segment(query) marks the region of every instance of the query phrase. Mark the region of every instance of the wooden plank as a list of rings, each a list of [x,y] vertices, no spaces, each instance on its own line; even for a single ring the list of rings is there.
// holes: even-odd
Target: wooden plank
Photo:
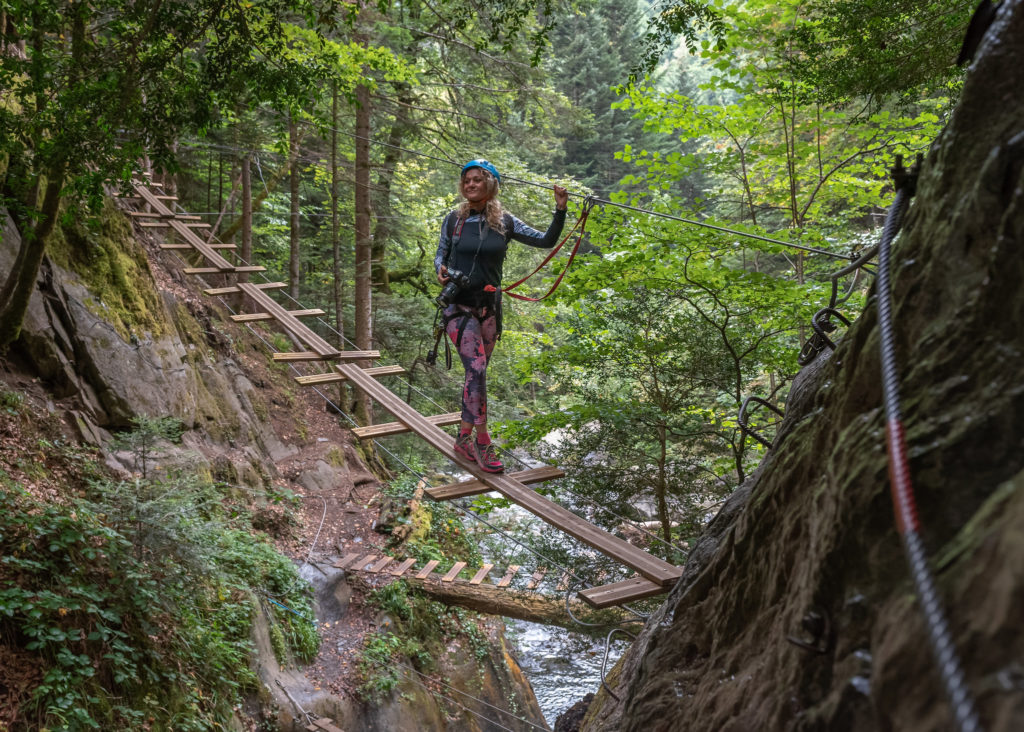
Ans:
[[[521,567],[518,565],[509,565],[505,574],[497,584],[497,587],[505,587],[509,586],[516,574],[520,571]]]
[[[571,574],[569,570],[565,570],[562,574],[556,586],[556,591],[563,592],[568,589]]]
[[[424,579],[439,565],[440,561],[438,560],[431,560],[414,576],[418,579]]]
[[[286,309],[258,288],[253,287],[250,283],[239,283],[238,286],[259,306],[260,310],[273,314],[281,326],[292,336],[322,357],[336,357],[339,353],[338,349],[319,336],[296,318],[290,315]]]
[[[211,266],[221,271],[234,269],[232,265],[215,251],[183,222],[175,219],[176,214],[163,203],[156,195],[143,185],[134,185],[135,192],[156,212],[170,217],[171,226],[183,239],[201,253]]]
[[[440,580],[444,582],[452,582],[463,568],[468,564],[465,562],[456,562],[452,567]]]
[[[377,561],[380,555],[374,552],[367,554],[349,565],[348,569],[351,571],[363,571],[367,564]]]
[[[236,285],[224,287],[203,289],[204,294],[212,296],[216,296],[239,293],[241,291]],[[270,282],[255,285],[261,289],[282,289],[287,287],[287,283],[281,282]]]
[[[382,570],[389,564],[393,562],[395,558],[388,556],[384,556],[368,568],[367,571],[371,573],[378,573]]]
[[[322,374],[318,374],[295,377],[295,381],[302,385],[312,385],[343,382],[347,381],[347,377],[338,373],[326,373]],[[375,377],[379,376],[399,374],[407,372],[402,366],[396,364],[383,366],[373,367],[363,369],[364,373]]]
[[[549,569],[545,567],[539,567],[531,577],[526,586],[526,590],[532,590],[536,588],[543,579]]]
[[[300,362],[333,360],[338,356],[325,356],[313,351],[301,351],[299,352],[281,352],[272,354],[272,360],[276,362]]]
[[[249,322],[273,320],[274,316],[269,313],[250,313],[229,316],[235,322]],[[304,310],[293,310],[288,312],[293,316],[297,317],[316,316],[323,315],[326,313],[321,309],[306,309]]]
[[[593,607],[598,609],[622,604],[667,592],[671,588],[660,585],[642,577],[635,577],[627,580],[584,590],[577,593],[581,598]]]
[[[479,480],[472,480],[424,489],[425,493],[435,500],[448,500],[487,492],[494,490]],[[526,485],[564,477],[564,471],[556,466],[541,466],[541,467],[511,473],[507,476]]]
[[[162,194],[154,196],[159,200],[168,201],[177,201],[180,199],[175,195]]]
[[[338,364],[335,369],[348,376],[351,383],[364,391],[401,421],[408,425],[432,447],[476,478],[548,523],[593,548],[615,559],[656,583],[664,585],[673,584],[682,573],[682,569],[651,555],[597,527],[535,492],[513,478],[502,474],[491,474],[481,470],[477,464],[464,461],[454,454],[454,439],[414,410],[399,397],[364,373],[356,365]]]
[[[188,244],[179,244],[163,243],[158,246],[162,250],[193,250],[192,246]],[[231,249],[236,249],[236,244],[212,243],[209,248],[216,250]]]
[[[416,560],[415,558],[408,558],[396,567],[392,567],[388,572],[392,575],[398,577],[402,576],[403,574],[415,564]]]
[[[250,272],[262,272],[266,271],[266,267],[260,266],[236,266],[229,264],[226,268],[220,267],[187,267],[183,269],[183,273],[192,275],[213,274],[224,274]]]
[[[364,427],[352,428],[352,433],[358,438],[362,440],[391,435],[405,433],[411,431],[410,427],[400,422],[394,422]],[[461,412],[453,412],[445,414],[432,416],[425,418],[431,423],[438,426],[449,426],[461,423]]]
[[[351,553],[346,555],[341,559],[337,562],[332,565],[335,568],[344,569],[349,563],[353,561],[361,555],[358,553]]]
[[[493,564],[484,564],[480,569],[473,577],[468,584],[475,585],[480,584],[494,566]]]
[[[131,217],[138,218],[160,218],[163,216],[159,213],[153,212],[126,211],[127,215]]]
[[[171,224],[167,221],[144,221],[139,223],[139,226],[143,228],[169,228]],[[211,228],[210,224],[203,222],[197,222],[193,223],[185,223],[190,228]],[[211,245],[211,248],[216,248],[215,246]]]

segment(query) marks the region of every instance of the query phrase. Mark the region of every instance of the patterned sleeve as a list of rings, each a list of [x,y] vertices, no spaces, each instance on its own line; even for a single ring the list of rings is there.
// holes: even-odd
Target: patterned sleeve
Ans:
[[[451,243],[451,238],[448,234],[448,225],[449,219],[454,213],[450,212],[443,220],[437,249],[434,260],[435,272],[439,272],[440,268],[445,262],[449,254]]]
[[[514,216],[510,216],[514,226],[510,237],[526,245],[542,248],[551,248],[555,246],[563,229],[566,217],[566,210],[556,210],[553,215],[551,223],[544,234],[530,227]]]

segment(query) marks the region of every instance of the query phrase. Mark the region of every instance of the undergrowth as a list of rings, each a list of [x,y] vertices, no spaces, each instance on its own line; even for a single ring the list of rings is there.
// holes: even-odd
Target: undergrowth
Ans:
[[[244,696],[257,688],[250,637],[255,614],[264,606],[282,663],[312,660],[319,646],[307,583],[299,577],[292,563],[252,530],[246,513],[227,501],[228,487],[183,474],[118,481],[90,476],[81,489],[50,498],[21,485],[20,476],[7,472],[15,464],[0,461],[0,654],[20,658],[20,668],[0,667],[0,687],[19,690],[17,698],[5,700],[0,729],[128,730],[141,729],[207,730],[228,727]],[[67,458],[52,442],[46,455],[49,465]],[[169,427],[167,422],[136,424],[136,432]],[[135,435],[150,451],[158,437]],[[23,405],[5,396],[4,409]]]

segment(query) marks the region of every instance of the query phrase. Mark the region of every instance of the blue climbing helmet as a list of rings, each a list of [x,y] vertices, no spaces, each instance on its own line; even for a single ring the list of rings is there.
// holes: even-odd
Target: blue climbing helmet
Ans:
[[[500,183],[501,181],[501,177],[496,167],[486,159],[474,159],[465,164],[463,167],[460,175],[464,175],[466,171],[475,168],[479,168],[488,172]]]

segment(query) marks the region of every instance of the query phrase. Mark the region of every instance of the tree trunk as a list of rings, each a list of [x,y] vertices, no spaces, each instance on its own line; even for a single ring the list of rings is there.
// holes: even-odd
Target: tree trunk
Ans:
[[[371,276],[372,242],[370,234],[370,157],[369,153],[370,111],[369,87],[362,84],[356,88],[355,191],[355,342],[359,350],[370,350],[372,346]],[[369,400],[361,390],[357,390],[356,418],[362,424],[371,425]],[[360,366],[368,366],[369,362],[360,362]]]
[[[300,264],[300,221],[298,151],[299,144],[297,126],[293,116],[289,117],[289,163],[290,185],[290,217],[289,221],[290,243],[289,274],[289,294],[294,300],[299,300]]]
[[[36,280],[49,238],[54,229],[60,213],[60,204],[65,168],[62,160],[49,169],[39,220],[24,227],[21,232],[21,243],[14,263],[0,294],[0,351],[18,339],[31,296],[35,289]]]
[[[338,112],[338,99],[337,82],[332,84],[332,110],[330,168],[331,182],[330,186],[331,206],[331,230],[333,269],[333,293],[335,312],[335,328],[338,333],[338,345],[340,349],[345,350],[344,333],[343,298],[340,235],[339,204],[339,177],[337,141],[338,137],[337,128],[339,123]]]
[[[406,576],[405,581],[412,587],[421,590],[440,602],[461,607],[478,612],[562,627],[575,631],[581,631],[581,627],[566,614],[564,595],[546,595],[539,593],[497,587],[493,585],[472,585],[465,581],[444,582],[430,578],[422,580]],[[583,621],[612,624],[637,617],[621,608],[594,609],[580,600],[570,600],[570,609],[576,617]]]
[[[411,86],[404,83],[397,86],[399,103],[391,129],[383,163],[378,176],[375,209],[377,216],[372,247],[372,283],[381,293],[390,294],[390,280],[386,252],[387,243],[393,228],[390,203],[391,187],[395,177],[395,170],[401,159],[401,148],[405,132],[409,126],[407,115],[407,104],[412,104]]]

